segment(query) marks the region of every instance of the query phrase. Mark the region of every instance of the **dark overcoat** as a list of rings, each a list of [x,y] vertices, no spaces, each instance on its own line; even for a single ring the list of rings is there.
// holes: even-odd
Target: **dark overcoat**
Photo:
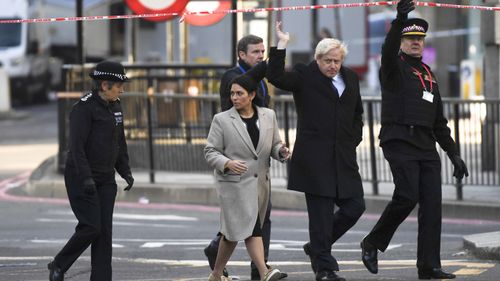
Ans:
[[[230,96],[231,83],[233,79],[245,73],[247,73],[251,70],[251,75],[259,84],[256,91],[256,96],[252,101],[254,105],[261,107],[269,107],[270,98],[268,88],[266,83],[262,80],[265,76],[266,72],[267,64],[265,61],[258,64],[252,68],[241,59],[238,61],[238,65],[226,71],[221,78],[220,92],[221,111],[225,111],[229,109],[233,106]]]
[[[334,90],[332,80],[321,73],[315,60],[308,64],[296,64],[292,71],[284,72],[285,52],[272,47],[266,75],[269,82],[279,88],[292,92],[298,116],[297,123],[297,135],[291,160],[288,185],[289,189],[321,196],[340,198],[347,198],[363,196],[363,188],[356,157],[356,148],[362,139],[362,116],[363,110],[359,88],[359,79],[356,73],[347,67],[341,66],[340,73],[347,87],[340,98]]]

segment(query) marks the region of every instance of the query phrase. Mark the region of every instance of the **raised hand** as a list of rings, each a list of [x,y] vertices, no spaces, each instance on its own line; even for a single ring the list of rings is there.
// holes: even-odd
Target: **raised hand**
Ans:
[[[400,0],[397,5],[397,16],[399,19],[406,20],[408,16],[407,16],[409,12],[413,11],[415,8],[415,4],[414,0]]]
[[[277,20],[275,28],[276,30],[276,35],[278,38],[278,46],[277,44],[278,49],[285,49],[289,40],[290,40],[290,36],[288,32],[281,31],[283,30],[281,28],[282,22]]]

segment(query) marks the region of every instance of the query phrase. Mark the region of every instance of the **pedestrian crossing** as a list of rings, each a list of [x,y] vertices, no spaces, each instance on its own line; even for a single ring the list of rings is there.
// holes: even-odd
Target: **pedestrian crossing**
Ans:
[[[118,264],[124,264],[130,267],[138,267],[148,265],[159,265],[165,267],[175,267],[179,270],[193,268],[208,267],[208,262],[204,260],[176,259],[140,258],[113,257],[113,263]],[[442,260],[442,266],[448,269],[458,276],[466,278],[468,276],[472,277],[484,274],[489,270],[493,269],[498,265],[493,262],[470,261],[462,259],[456,260]],[[303,261],[275,261],[268,264],[272,266],[285,269],[289,276],[288,280],[302,280],[303,276],[310,276],[311,274],[309,262]],[[38,264],[44,264],[53,258],[49,256],[22,256],[14,257],[0,256],[0,267],[32,267]],[[415,270],[416,260],[379,260],[379,272],[378,276],[381,278],[385,275],[391,275],[391,272],[405,272],[405,270]],[[361,274],[366,275],[366,270],[363,264],[360,260],[344,260],[338,262],[344,275]],[[249,264],[248,260],[232,260],[226,265],[235,272],[240,272],[247,269]],[[205,276],[201,277],[184,279],[160,279],[163,280],[187,281],[190,280],[206,280]],[[79,260],[85,262],[89,262],[91,257],[83,255]],[[233,280],[242,280],[246,278],[245,276],[233,276]],[[137,281],[158,280],[156,279],[133,279]]]

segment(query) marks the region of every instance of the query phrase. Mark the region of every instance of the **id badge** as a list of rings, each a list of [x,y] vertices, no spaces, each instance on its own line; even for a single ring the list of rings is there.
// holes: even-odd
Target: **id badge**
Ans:
[[[431,92],[427,91],[424,90],[423,92],[423,96],[422,98],[427,101],[431,103],[433,103],[434,96]]]

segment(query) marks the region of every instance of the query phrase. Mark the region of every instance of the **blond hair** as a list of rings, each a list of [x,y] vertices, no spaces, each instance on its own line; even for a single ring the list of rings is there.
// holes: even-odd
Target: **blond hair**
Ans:
[[[316,46],[314,58],[319,59],[324,55],[330,51],[334,49],[339,49],[341,53],[342,57],[342,59],[344,59],[348,52],[347,47],[347,45],[343,42],[337,39],[331,38],[325,38],[320,41]]]

